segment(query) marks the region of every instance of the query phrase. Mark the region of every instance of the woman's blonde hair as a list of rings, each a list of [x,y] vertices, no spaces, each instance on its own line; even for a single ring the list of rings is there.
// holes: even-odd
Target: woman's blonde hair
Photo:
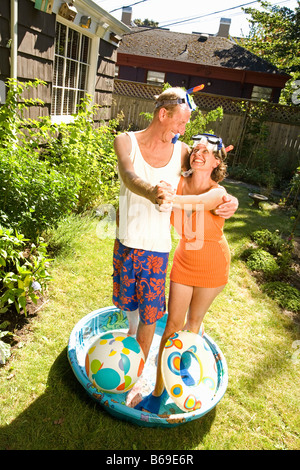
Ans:
[[[213,152],[213,153],[216,159],[220,161],[219,165],[215,168],[214,169],[211,174],[211,179],[216,182],[220,182],[221,181],[226,177],[227,171],[227,166],[226,161],[227,157],[227,153],[224,146],[223,144],[222,149]]]

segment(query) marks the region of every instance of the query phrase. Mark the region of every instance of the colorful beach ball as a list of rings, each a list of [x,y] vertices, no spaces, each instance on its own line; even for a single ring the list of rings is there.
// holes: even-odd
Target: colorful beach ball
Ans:
[[[98,390],[111,393],[124,393],[131,389],[142,373],[145,362],[145,358],[142,350],[136,339],[122,332],[115,331],[103,334],[92,344],[87,353],[85,363],[86,374],[92,383]]]

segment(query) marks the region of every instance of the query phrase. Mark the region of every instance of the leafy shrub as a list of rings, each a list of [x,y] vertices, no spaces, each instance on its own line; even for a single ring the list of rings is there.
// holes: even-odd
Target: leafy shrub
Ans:
[[[274,258],[270,253],[262,249],[258,249],[251,253],[246,262],[248,268],[253,271],[260,271],[269,277],[278,274],[279,267]]]
[[[9,331],[1,331],[3,330],[8,326],[9,322],[4,321],[1,325],[0,323],[0,364],[1,365],[5,364],[7,359],[9,358],[11,353],[11,349],[10,344],[9,344],[5,342],[1,339],[2,338],[9,335],[12,336],[13,334]]]
[[[49,117],[42,117],[37,120],[23,119],[23,112],[29,105],[42,105],[39,100],[25,100],[21,96],[25,88],[40,86],[44,82],[38,81],[21,84],[9,79],[6,103],[0,107],[0,223],[5,226],[15,228],[29,238],[34,239],[48,228],[53,226],[62,217],[74,211],[80,212],[92,206],[95,199],[102,198],[105,202],[110,197],[116,200],[118,192],[118,181],[113,143],[118,121],[113,119],[108,126],[103,126],[95,129],[92,117],[95,110],[91,105],[91,97],[87,96],[81,103],[72,123],[56,125],[52,123]]]
[[[228,174],[230,178],[238,180],[252,184],[264,187],[272,187],[274,184],[275,174],[270,170],[266,171],[262,167],[261,169],[257,168],[249,168],[243,164],[239,164],[232,166],[229,163],[228,168]]]
[[[27,241],[22,234],[15,233],[10,229],[4,229],[0,227],[0,313],[3,313],[13,306],[19,313],[22,308],[26,316],[26,311],[27,297],[36,303],[38,297],[35,291],[42,289],[50,279],[47,269],[48,260],[46,252],[46,245],[43,241],[39,240],[37,245],[32,243],[29,247],[25,246]]]
[[[249,257],[251,255],[258,249],[254,247],[249,247],[245,249],[241,254],[241,259],[246,262]]]
[[[259,230],[252,233],[251,238],[257,245],[275,255],[276,255],[280,252],[285,248],[285,243],[281,236],[279,235],[278,231],[272,232],[267,229]]]
[[[270,297],[277,301],[281,307],[294,312],[300,312],[300,291],[296,288],[287,283],[282,282],[278,281],[274,282],[269,282],[262,285],[263,291],[267,293]]]
[[[203,132],[214,133],[214,131],[210,128],[211,124],[219,119],[222,120],[223,116],[223,108],[219,107],[206,113],[204,113],[199,110],[198,109],[192,112],[191,118],[186,127],[185,133],[181,140],[185,142],[190,146],[192,142],[192,136],[199,133]]]
[[[280,274],[284,275],[288,274],[291,268],[292,256],[293,248],[294,248],[292,240],[284,240],[279,234],[278,230],[272,232],[267,229],[259,230],[252,233],[251,237],[254,242],[263,249],[265,249],[276,257],[276,261],[280,269]]]
[[[118,120],[111,120],[108,126],[94,127],[93,116],[97,106],[91,106],[91,96],[87,95],[78,108],[78,112],[74,117],[73,122],[67,124],[63,123],[57,126],[58,138],[48,141],[43,157],[48,160],[52,167],[76,181],[78,185],[77,194],[77,210],[80,211],[91,207],[95,199],[101,197],[105,200],[111,195],[112,199],[116,199],[118,191],[117,158],[116,157],[113,144],[115,136],[115,129],[118,124]]]
[[[29,155],[26,150],[18,147],[13,155],[6,149],[0,149],[0,187],[5,189],[0,191],[0,223],[16,229],[27,237],[33,239],[44,230],[51,225],[60,217],[62,213],[68,213],[76,208],[78,184],[72,177],[65,174],[50,166],[48,162],[43,162]]]

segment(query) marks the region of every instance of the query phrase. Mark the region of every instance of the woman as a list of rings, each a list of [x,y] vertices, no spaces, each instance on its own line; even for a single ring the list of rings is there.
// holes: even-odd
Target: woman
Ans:
[[[160,404],[166,394],[163,393],[164,387],[161,372],[161,357],[164,346],[168,338],[174,333],[183,329],[198,333],[205,314],[216,297],[221,292],[228,281],[230,258],[229,248],[223,232],[224,218],[214,215],[213,211],[221,202],[226,190],[217,184],[225,178],[226,168],[225,160],[227,155],[226,151],[232,146],[225,149],[221,138],[208,134],[200,134],[194,137],[195,143],[190,156],[190,169],[181,177],[173,204],[173,211],[171,217],[171,221],[181,238],[175,253],[170,278],[170,286],[167,323],[161,341],[158,358],[157,377],[155,388],[153,392],[142,400],[135,408],[152,412],[158,414]]]

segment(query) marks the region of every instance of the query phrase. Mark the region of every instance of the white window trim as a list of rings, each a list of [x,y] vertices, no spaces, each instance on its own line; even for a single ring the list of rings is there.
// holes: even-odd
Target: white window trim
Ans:
[[[165,79],[165,72],[163,72],[152,70],[148,70],[147,73],[147,83],[149,84],[153,84],[160,85],[164,83]],[[154,80],[149,79],[149,74],[152,73],[156,74],[161,75],[161,79],[152,79]]]
[[[88,36],[92,40],[90,41],[89,62],[89,67],[87,81],[87,93],[92,96],[91,106],[94,102],[94,95],[96,80],[98,57],[100,38],[86,30],[84,30],[79,26],[57,15],[57,23],[60,23],[70,28],[75,30],[81,34]],[[50,115],[51,122],[58,124],[61,123],[69,123],[74,121],[74,117],[71,115]]]

